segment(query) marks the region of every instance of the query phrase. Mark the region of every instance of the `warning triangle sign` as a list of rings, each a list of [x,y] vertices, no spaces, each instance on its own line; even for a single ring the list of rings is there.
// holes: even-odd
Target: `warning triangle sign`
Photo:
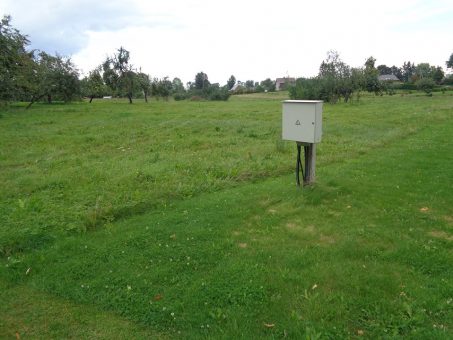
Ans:
[[[300,121],[298,119],[295,124],[296,125],[301,125]]]

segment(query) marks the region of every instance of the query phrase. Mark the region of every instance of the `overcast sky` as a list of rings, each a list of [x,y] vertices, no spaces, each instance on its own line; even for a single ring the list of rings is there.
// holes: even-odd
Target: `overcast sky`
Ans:
[[[130,51],[132,64],[153,77],[179,77],[185,82],[193,80],[196,73],[202,71],[208,74],[209,80],[224,85],[232,73],[239,80],[261,80],[289,75],[295,77],[316,75],[320,64],[329,49],[338,51],[343,61],[352,66],[361,66],[370,55],[377,59],[377,65],[381,64],[402,66],[403,61],[424,62],[445,67],[445,62],[453,51],[453,0],[406,1],[401,0],[358,1],[354,0],[318,1],[294,0],[230,0],[226,1],[204,0],[129,0],[0,0],[0,14],[11,14],[13,25],[29,36],[32,48],[70,56],[82,72],[87,72],[99,64],[121,46]]]

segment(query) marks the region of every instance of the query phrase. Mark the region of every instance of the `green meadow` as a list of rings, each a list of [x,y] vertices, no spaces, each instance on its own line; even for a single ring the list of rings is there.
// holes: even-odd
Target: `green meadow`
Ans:
[[[0,110],[0,338],[204,338],[221,339],[290,338],[294,339],[381,338],[453,339],[453,92],[426,97],[420,93],[380,97],[366,96],[352,103],[324,104],[322,141],[317,148],[317,177],[315,185],[298,189],[295,184],[296,143],[281,140],[281,101],[288,98],[285,92],[235,96],[226,102],[188,101],[152,101],[148,103],[105,100],[67,104],[36,104],[26,111],[25,104],[14,104]]]

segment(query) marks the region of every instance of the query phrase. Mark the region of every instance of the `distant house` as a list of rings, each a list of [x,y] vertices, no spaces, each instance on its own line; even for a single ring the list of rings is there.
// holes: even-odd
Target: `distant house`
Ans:
[[[239,83],[235,83],[233,87],[228,91],[233,92],[234,92],[242,88],[243,88],[242,83],[238,82]]]
[[[276,91],[286,90],[289,85],[295,85],[296,81],[295,78],[285,77],[283,78],[277,78],[276,81],[275,88],[276,86]]]
[[[378,80],[381,81],[390,82],[399,81],[399,80],[395,75],[391,74],[386,74],[388,75],[380,75],[378,76]]]

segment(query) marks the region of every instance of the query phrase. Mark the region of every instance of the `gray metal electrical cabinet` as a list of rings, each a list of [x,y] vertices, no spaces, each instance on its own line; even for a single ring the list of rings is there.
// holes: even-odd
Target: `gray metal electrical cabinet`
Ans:
[[[283,100],[282,127],[282,139],[306,143],[318,143],[321,141],[322,133],[322,113],[323,101],[307,100]]]

